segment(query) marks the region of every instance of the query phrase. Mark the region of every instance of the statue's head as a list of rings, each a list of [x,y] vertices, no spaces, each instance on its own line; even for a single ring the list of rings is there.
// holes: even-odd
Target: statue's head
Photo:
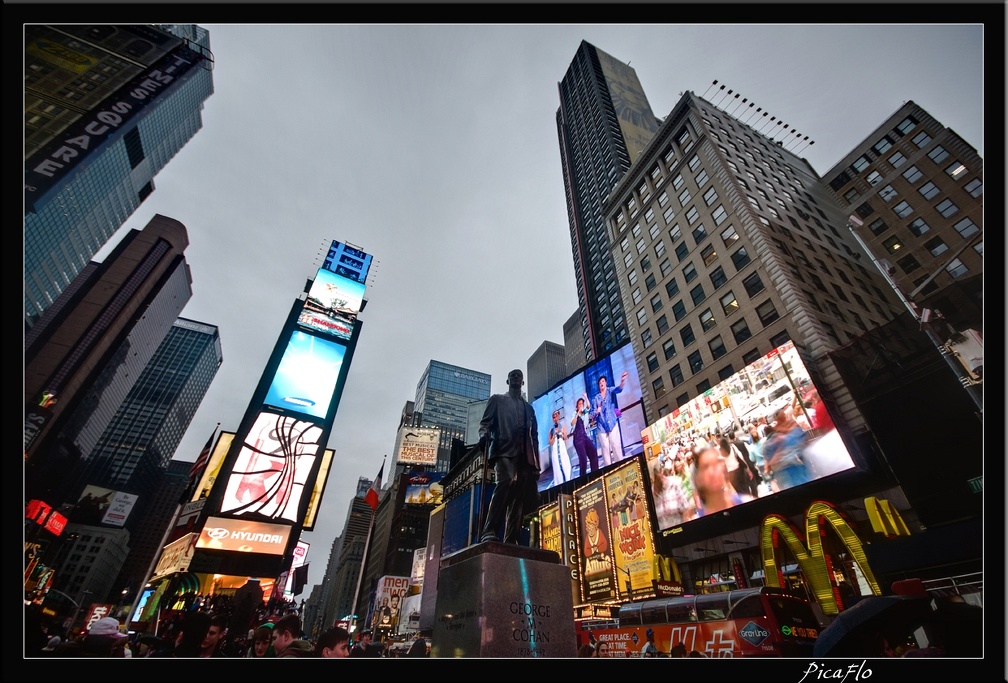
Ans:
[[[519,369],[515,369],[510,371],[507,378],[507,383],[509,387],[520,387],[523,383],[523,372]]]

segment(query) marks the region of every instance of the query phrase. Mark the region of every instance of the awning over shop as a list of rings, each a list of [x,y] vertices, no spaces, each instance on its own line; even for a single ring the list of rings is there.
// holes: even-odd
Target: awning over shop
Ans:
[[[199,592],[201,583],[199,578],[195,573],[189,572],[185,572],[170,578],[169,581],[173,581],[175,588],[171,595],[183,595],[190,592],[195,593]]]

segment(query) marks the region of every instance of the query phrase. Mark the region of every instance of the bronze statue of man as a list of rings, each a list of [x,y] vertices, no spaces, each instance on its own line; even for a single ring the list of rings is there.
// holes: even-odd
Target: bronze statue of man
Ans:
[[[480,441],[490,465],[494,467],[496,482],[480,537],[480,542],[497,541],[497,529],[504,520],[504,542],[518,544],[523,517],[534,504],[539,474],[538,431],[534,410],[520,393],[524,383],[522,370],[516,369],[507,374],[508,393],[491,395],[479,426]]]

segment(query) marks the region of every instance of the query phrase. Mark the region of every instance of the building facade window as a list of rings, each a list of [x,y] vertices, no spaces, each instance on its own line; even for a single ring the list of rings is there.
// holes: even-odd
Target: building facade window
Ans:
[[[652,352],[646,358],[646,362],[649,372],[655,372],[659,366],[659,362],[656,353]]]
[[[937,257],[948,250],[948,247],[940,237],[934,237],[923,244],[930,252],[932,256]]]
[[[930,226],[921,218],[917,218],[910,222],[908,226],[909,231],[916,236],[919,237],[930,230]]]
[[[714,328],[717,325],[712,312],[709,308],[700,314],[699,319],[703,330],[708,331]]]
[[[703,284],[699,284],[693,288],[690,293],[694,305],[698,305],[705,300],[706,296],[704,289],[702,285]]]
[[[913,183],[917,182],[921,178],[923,177],[923,173],[920,171],[916,165],[912,165],[902,173],[903,176],[908,182]]]
[[[665,341],[662,346],[665,360],[668,360],[672,358],[676,355],[676,349],[673,340],[669,339],[670,340]]]
[[[935,208],[942,216],[946,218],[950,217],[959,211],[959,209],[955,203],[950,199],[944,199]]]
[[[756,312],[764,328],[780,318],[779,314],[770,299],[769,299],[756,307]]]
[[[980,231],[979,229],[973,221],[967,217],[955,223],[954,227],[963,238],[967,238]]]
[[[670,370],[670,377],[673,387],[677,386],[683,383],[684,377],[682,370],[679,364],[675,364]]]
[[[692,330],[691,326],[688,322],[680,331],[681,339],[685,348],[691,345],[695,342],[695,335]]]
[[[913,209],[911,205],[904,200],[892,208],[894,212],[899,218],[904,218],[909,215],[913,213]]]
[[[675,319],[677,322],[684,318],[686,314],[686,310],[682,300],[679,300],[674,303],[672,307],[672,311]]]
[[[751,261],[751,260],[745,247],[740,247],[737,251],[732,254],[731,259],[737,271],[741,269]]]
[[[951,277],[958,278],[964,275],[968,272],[968,268],[963,264],[959,258],[956,258],[947,265],[945,269]]]
[[[742,318],[731,325],[731,331],[736,344],[740,344],[749,339],[752,335],[746,320]],[[747,365],[750,361],[746,361]]]
[[[904,164],[907,158],[900,152],[898,151],[889,157],[888,161],[894,168],[898,168]]]
[[[712,359],[716,360],[726,354],[727,350],[721,335],[717,335],[708,342],[709,347],[712,355]]]
[[[895,254],[904,246],[901,239],[895,235],[883,240],[882,244],[890,254]]]
[[[928,181],[918,189],[919,193],[926,199],[930,200],[939,193],[939,189],[932,181]]]
[[[750,298],[757,294],[765,289],[765,286],[760,277],[757,271],[741,280],[747,294]]]
[[[709,277],[715,290],[716,290],[726,283],[728,279],[722,266],[719,266],[712,270]]]
[[[735,296],[732,291],[730,291],[722,296],[719,300],[725,315],[729,316],[739,309],[739,304]]]
[[[692,375],[695,375],[703,370],[704,364],[701,353],[698,350],[693,352],[688,356],[687,361],[690,367]]]

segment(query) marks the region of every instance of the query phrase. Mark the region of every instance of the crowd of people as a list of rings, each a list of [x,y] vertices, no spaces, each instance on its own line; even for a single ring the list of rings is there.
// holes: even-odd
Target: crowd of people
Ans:
[[[821,433],[833,428],[833,423],[814,388],[805,397],[778,409],[768,417],[761,417],[725,433],[718,429],[701,433],[692,432],[669,438],[662,447],[650,470],[653,497],[659,528],[664,529],[773,493],[809,482],[817,476],[813,466],[803,454],[812,434]]]
[[[256,627],[248,630],[229,628],[229,617],[223,613],[194,609],[170,619],[161,635],[124,633],[117,617],[110,616],[97,620],[81,635],[64,641],[59,635],[47,636],[45,646],[26,654],[33,656],[64,658],[305,658],[384,657],[401,656],[387,643],[373,643],[371,630],[363,630],[355,643],[347,629],[337,626],[330,627],[314,638],[306,638],[297,609],[289,609],[283,614],[274,613]],[[418,637],[403,656],[416,657],[429,657],[429,647],[425,638]]]

